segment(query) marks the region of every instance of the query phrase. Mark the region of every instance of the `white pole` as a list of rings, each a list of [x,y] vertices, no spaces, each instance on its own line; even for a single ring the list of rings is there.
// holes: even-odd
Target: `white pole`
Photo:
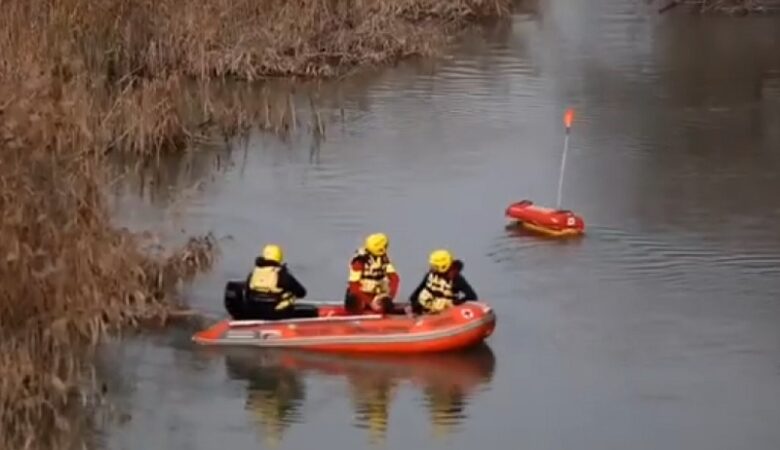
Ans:
[[[559,177],[557,197],[556,209],[560,209],[561,205],[561,198],[562,192],[563,178],[565,167],[567,153],[568,149],[569,135],[569,129],[567,126],[566,131],[564,149],[562,157],[560,170]]]

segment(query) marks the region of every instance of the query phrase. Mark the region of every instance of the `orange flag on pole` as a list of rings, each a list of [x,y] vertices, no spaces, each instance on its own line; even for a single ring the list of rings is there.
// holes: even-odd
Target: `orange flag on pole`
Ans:
[[[564,116],[564,124],[567,129],[571,127],[574,117],[574,111],[572,108],[568,108],[565,113]]]

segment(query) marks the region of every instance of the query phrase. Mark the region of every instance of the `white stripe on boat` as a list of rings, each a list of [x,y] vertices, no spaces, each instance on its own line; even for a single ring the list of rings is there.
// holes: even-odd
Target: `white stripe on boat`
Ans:
[[[358,321],[376,319],[380,319],[385,316],[378,314],[367,314],[365,315],[331,316],[327,316],[307,318],[288,319],[278,320],[247,320],[229,321],[228,324],[232,327],[239,327],[269,324],[275,324],[279,325],[289,323],[300,323],[321,322],[325,321],[329,322],[336,321],[348,321],[353,320]]]

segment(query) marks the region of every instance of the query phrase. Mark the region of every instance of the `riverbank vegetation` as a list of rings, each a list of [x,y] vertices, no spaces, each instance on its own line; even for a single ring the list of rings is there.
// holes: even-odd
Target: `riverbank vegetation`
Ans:
[[[291,104],[270,94],[253,98],[214,96],[213,91],[226,80],[256,81],[277,77],[320,78],[342,76],[357,68],[389,63],[414,55],[432,55],[441,49],[453,32],[473,23],[507,16],[511,0],[206,0],[198,3],[181,0],[0,0],[0,220],[0,434],[0,445],[10,448],[62,448],[59,439],[73,429],[66,417],[96,385],[89,375],[89,352],[107,332],[170,316],[180,305],[176,298],[177,286],[212,265],[218,245],[212,236],[194,237],[180,250],[155,249],[143,236],[120,229],[112,221],[104,190],[119,176],[107,161],[111,155],[121,154],[147,158],[166,152],[182,152],[212,135],[232,135],[255,126],[278,133],[296,124]]]
[[[771,0],[670,0],[664,0],[659,12],[663,13],[678,7],[682,7],[699,14],[713,14],[740,15],[757,14],[766,13],[772,11],[780,10],[780,4]]]

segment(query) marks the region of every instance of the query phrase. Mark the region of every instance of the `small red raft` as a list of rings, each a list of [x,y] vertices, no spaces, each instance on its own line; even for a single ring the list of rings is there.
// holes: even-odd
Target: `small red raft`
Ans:
[[[298,348],[327,352],[390,353],[427,353],[459,350],[475,346],[491,335],[495,327],[496,319],[494,312],[489,306],[478,302],[467,302],[435,315],[416,316],[367,314],[363,315],[345,315],[337,306],[321,307],[319,317],[271,321],[243,321],[223,320],[193,336],[194,342],[204,345],[242,345],[246,346]]]
[[[504,214],[508,217],[517,220],[521,225],[530,230],[553,237],[559,237],[574,236],[583,234],[585,227],[584,220],[579,216],[568,210],[561,210],[536,206],[529,199],[511,204],[507,208]]]

